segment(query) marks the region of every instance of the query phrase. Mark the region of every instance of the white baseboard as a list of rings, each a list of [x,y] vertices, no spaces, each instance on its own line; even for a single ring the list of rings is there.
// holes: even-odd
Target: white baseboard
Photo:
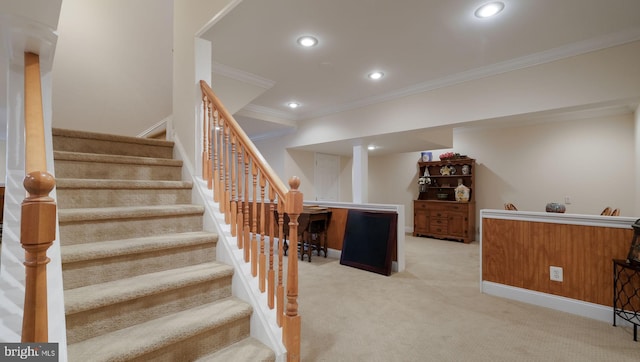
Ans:
[[[481,292],[491,295],[518,301],[552,309],[589,318],[612,324],[613,322],[613,311],[612,307],[597,304],[554,295],[543,293],[521,288],[485,281],[481,281]],[[632,324],[620,318],[616,318],[616,324],[623,326],[632,326]]]

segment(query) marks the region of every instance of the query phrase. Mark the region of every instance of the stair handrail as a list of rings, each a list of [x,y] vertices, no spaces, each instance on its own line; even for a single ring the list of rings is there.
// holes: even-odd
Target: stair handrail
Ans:
[[[207,181],[208,188],[213,190],[214,201],[219,203],[220,212],[224,215],[225,223],[231,226],[231,235],[237,237],[237,246],[244,251],[244,261],[251,264],[251,275],[258,278],[260,293],[267,292],[267,304],[270,309],[276,308],[277,323],[282,329],[283,344],[287,350],[287,361],[300,361],[300,338],[301,318],[298,312],[298,262],[297,239],[298,217],[303,209],[303,194],[299,191],[300,179],[294,176],[289,181],[289,191],[241,127],[220,101],[206,81],[200,80],[203,104],[202,141],[202,178]],[[286,309],[283,280],[284,238],[284,213],[289,215],[289,242],[293,247],[289,248],[286,283]],[[277,212],[277,232],[272,218]],[[274,263],[277,259],[278,264],[277,269],[277,284]],[[269,254],[264,251],[268,237]],[[267,215],[265,208],[268,203],[269,210]],[[261,190],[258,196],[258,182]],[[266,226],[266,220],[272,221]],[[273,253],[277,247],[277,256]]]
[[[21,339],[22,343],[48,342],[47,276],[46,267],[50,260],[47,256],[47,251],[55,239],[56,229],[56,204],[54,199],[48,196],[55,186],[55,178],[47,172],[42,94],[39,55],[25,51],[24,58],[25,160],[25,171],[26,175],[23,184],[28,194],[21,204],[21,218],[20,241],[22,246],[25,250],[25,293],[23,319]]]

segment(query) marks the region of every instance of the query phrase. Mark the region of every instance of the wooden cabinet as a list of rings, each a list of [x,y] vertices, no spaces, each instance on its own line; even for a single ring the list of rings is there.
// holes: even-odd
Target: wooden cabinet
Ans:
[[[414,201],[414,236],[424,236],[462,241],[468,243],[474,240],[475,232],[475,214],[474,183],[475,161],[469,158],[464,158],[452,160],[418,163],[419,177],[427,178],[427,184],[420,188],[418,199]],[[460,183],[469,188],[469,201],[456,201],[455,190]]]

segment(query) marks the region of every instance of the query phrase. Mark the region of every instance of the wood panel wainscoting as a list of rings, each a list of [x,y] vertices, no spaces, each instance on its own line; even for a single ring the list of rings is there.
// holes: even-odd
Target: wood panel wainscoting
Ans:
[[[613,290],[613,280],[612,259],[626,259],[633,235],[632,225],[635,218],[621,217],[496,210],[481,210],[481,289],[485,292],[578,314],[610,322]],[[563,268],[563,282],[550,280],[550,266]],[[597,311],[580,312],[580,309],[589,309],[587,302],[605,307]],[[571,300],[578,301],[580,305],[574,304]],[[545,302],[545,295],[550,296]]]

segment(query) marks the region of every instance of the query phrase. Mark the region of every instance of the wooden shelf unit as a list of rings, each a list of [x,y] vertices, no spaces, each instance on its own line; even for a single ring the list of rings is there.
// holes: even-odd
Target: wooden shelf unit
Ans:
[[[426,162],[418,162],[419,177],[423,176],[427,168],[432,183],[423,191],[419,192],[418,199],[414,201],[414,236],[422,236],[462,241],[469,244],[475,237],[475,197],[474,188],[475,160],[468,158],[459,158],[450,160]],[[455,200],[455,189],[460,181],[470,189],[469,202],[459,202]],[[444,166],[456,170],[450,175],[442,175],[441,170]],[[462,172],[463,166],[469,169],[467,175]]]

